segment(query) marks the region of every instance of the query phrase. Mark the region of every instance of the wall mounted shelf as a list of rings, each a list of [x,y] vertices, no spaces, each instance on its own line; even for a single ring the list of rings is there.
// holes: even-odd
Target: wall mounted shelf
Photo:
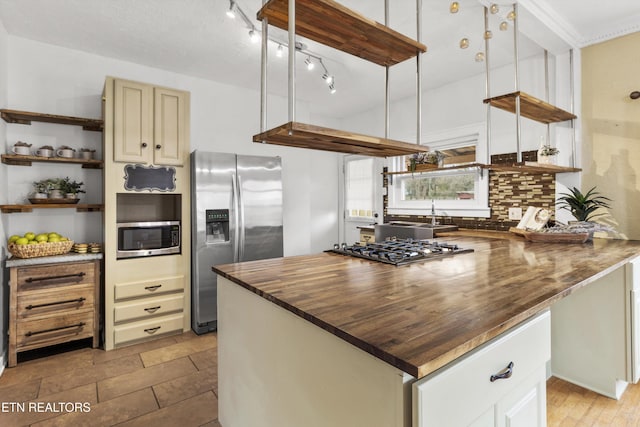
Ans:
[[[50,157],[52,158],[28,155],[1,155],[1,162],[8,165],[27,166],[31,166],[33,162],[77,164],[82,165],[82,168],[95,169],[103,169],[103,161],[99,160],[90,160],[70,158],[66,158]]]
[[[390,66],[414,57],[427,51],[426,46],[377,22],[369,19],[331,0],[296,0],[296,34],[307,38],[382,66]],[[256,15],[259,20],[268,19],[268,23],[284,30],[288,31],[288,0],[269,0]]]
[[[546,102],[520,91],[515,92],[494,97],[483,100],[484,103],[511,113],[516,113],[516,105],[518,94],[520,97],[520,115],[527,118],[546,124],[555,123],[576,119],[578,116],[554,106]]]
[[[272,144],[303,148],[354,154],[360,154],[379,157],[387,157],[413,154],[422,151],[429,150],[425,146],[382,138],[342,131],[296,122],[290,122],[254,136],[253,141],[258,143],[264,141]]]
[[[523,162],[521,163],[499,164],[488,164],[474,163],[452,166],[448,166],[426,170],[413,172],[409,171],[389,172],[383,173],[383,175],[398,175],[421,174],[426,174],[434,172],[460,169],[479,168],[485,170],[490,170],[500,172],[510,172],[536,174],[544,173],[549,174],[566,173],[579,172],[583,169],[555,165],[541,164],[534,162]]]
[[[83,130],[92,131],[103,131],[103,120],[74,117],[21,111],[5,109],[0,109],[0,116],[8,123],[13,123],[31,125],[32,121],[40,122],[81,126]]]
[[[44,204],[40,205],[30,204],[19,204],[15,205],[0,205],[0,211],[3,213],[26,213],[31,212],[35,209],[67,209],[71,208],[76,209],[77,212],[95,212],[103,210],[103,205],[99,204]]]

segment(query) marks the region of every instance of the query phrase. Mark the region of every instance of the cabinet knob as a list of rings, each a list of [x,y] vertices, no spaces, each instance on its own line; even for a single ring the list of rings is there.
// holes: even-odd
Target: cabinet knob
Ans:
[[[634,91],[630,93],[630,98],[633,100],[639,99],[640,97],[640,91]]]
[[[159,144],[158,144],[154,147],[158,150],[161,149],[161,145]]]
[[[141,144],[142,148],[146,148],[147,147],[147,143],[146,142],[142,142]]]

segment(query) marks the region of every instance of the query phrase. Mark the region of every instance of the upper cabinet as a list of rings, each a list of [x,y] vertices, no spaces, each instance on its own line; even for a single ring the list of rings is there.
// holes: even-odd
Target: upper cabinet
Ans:
[[[119,162],[180,166],[184,164],[188,142],[188,117],[189,93],[172,89],[157,87],[142,83],[124,80],[116,79],[113,86],[113,108],[114,114],[113,127],[114,161]]]

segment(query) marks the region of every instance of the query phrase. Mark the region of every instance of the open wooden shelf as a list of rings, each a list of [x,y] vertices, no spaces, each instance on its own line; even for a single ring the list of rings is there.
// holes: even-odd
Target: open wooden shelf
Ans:
[[[79,212],[88,212],[103,211],[103,205],[99,204],[44,204],[40,205],[34,204],[20,204],[18,205],[0,205],[0,211],[3,213],[23,213],[32,212],[33,209],[60,209],[65,208],[67,209],[72,208]]]
[[[359,154],[380,157],[388,157],[406,155],[428,150],[428,147],[420,145],[337,130],[296,122],[289,122],[283,125],[253,136],[253,141],[257,143],[266,142],[271,144],[352,154]]]
[[[516,110],[516,98],[520,95],[520,116],[528,118],[545,124],[561,122],[577,118],[577,116],[523,92],[519,91],[486,99],[483,102],[495,107],[515,114]]]
[[[51,158],[29,155],[1,155],[1,162],[9,165],[26,166],[31,166],[32,162],[55,163],[63,163],[78,164],[82,165],[82,168],[95,169],[103,169],[103,161],[99,160],[90,160],[71,158],[49,157]]]
[[[85,130],[92,131],[102,131],[104,126],[103,120],[83,118],[68,116],[53,115],[49,114],[29,112],[5,109],[0,109],[0,116],[8,123],[16,123],[20,124],[31,125],[32,121],[41,122],[61,124],[80,126]]]
[[[296,0],[296,34],[383,66],[390,66],[414,57],[427,50],[426,46],[375,21],[369,19],[331,0]],[[256,15],[259,20],[267,18],[268,23],[284,30],[288,31],[288,0],[269,0]]]
[[[537,174],[543,173],[550,174],[565,173],[580,172],[582,169],[563,166],[543,164],[532,162],[525,162],[521,163],[501,164],[491,164],[471,163],[462,165],[448,166],[426,170],[413,172],[409,171],[389,172],[383,173],[383,175],[399,175],[418,174],[450,170],[473,168],[479,168],[485,170],[491,170],[501,172],[511,172]]]

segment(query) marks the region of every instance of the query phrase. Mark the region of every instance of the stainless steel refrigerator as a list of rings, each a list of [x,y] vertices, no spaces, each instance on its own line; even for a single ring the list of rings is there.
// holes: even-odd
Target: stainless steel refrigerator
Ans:
[[[224,153],[204,152],[197,150],[191,154],[192,249],[192,329],[199,334],[217,330],[217,278],[211,269],[212,265],[279,257],[283,256],[282,200],[281,159],[277,157],[247,156]]]

